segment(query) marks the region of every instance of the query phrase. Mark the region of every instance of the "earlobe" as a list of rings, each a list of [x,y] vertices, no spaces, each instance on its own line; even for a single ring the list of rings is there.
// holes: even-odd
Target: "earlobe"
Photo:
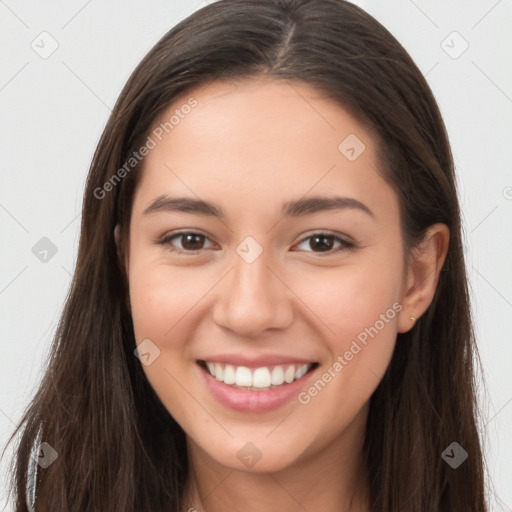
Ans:
[[[449,244],[449,228],[444,224],[438,223],[429,227],[422,242],[411,250],[404,295],[402,301],[403,308],[398,319],[398,332],[404,333],[413,328],[418,318],[426,311],[433,300],[438,283],[441,270],[445,261]]]
[[[118,224],[117,223],[114,229],[114,235],[116,246],[119,247],[120,233],[120,225]]]
[[[121,257],[120,236],[120,224],[116,224],[115,228],[114,229],[114,237],[118,259],[121,264],[122,261]]]

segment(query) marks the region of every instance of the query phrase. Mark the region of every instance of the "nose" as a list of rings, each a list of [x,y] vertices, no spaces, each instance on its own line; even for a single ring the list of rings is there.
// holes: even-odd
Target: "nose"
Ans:
[[[277,277],[279,272],[271,268],[263,254],[250,264],[245,261],[236,254],[233,260],[234,267],[221,282],[217,290],[217,295],[214,307],[213,318],[216,324],[232,331],[241,337],[253,338],[260,335],[269,329],[285,328],[290,325],[293,319],[292,293],[283,282],[284,279]]]

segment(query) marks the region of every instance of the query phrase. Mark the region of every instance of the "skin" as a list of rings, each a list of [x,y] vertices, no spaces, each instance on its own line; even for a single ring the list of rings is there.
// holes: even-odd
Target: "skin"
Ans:
[[[287,83],[261,77],[234,83],[216,82],[194,89],[175,101],[152,126],[156,127],[192,96],[199,102],[145,158],[141,179],[135,193],[125,260],[136,343],[149,338],[161,353],[144,371],[160,399],[185,431],[191,469],[183,509],[265,511],[325,510],[369,510],[366,479],[361,453],[370,398],[390,363],[398,332],[410,330],[432,300],[448,246],[449,230],[443,223],[431,226],[420,249],[404,252],[397,195],[380,175],[375,136],[340,106],[305,84]],[[363,330],[375,324],[395,303],[402,307],[323,389],[305,405],[293,400],[278,409],[261,413],[238,412],[218,403],[205,384],[196,361],[212,354],[280,354],[307,359],[320,364],[304,385],[305,391],[345,353]],[[282,217],[282,203],[306,197],[336,195],[356,199],[369,208],[374,215],[352,208],[322,211],[300,217]],[[162,194],[212,201],[226,213],[224,219],[190,213],[162,211],[144,215],[144,210]],[[336,239],[327,253],[319,250],[308,237],[327,229],[355,245],[342,251]],[[179,254],[170,249],[192,250],[183,236],[161,245],[156,242],[167,234],[184,229],[202,234],[195,253]],[[264,252],[249,264],[235,250],[248,235],[255,239]],[[337,147],[351,133],[365,144],[365,150],[352,162]],[[248,441],[255,445],[262,458],[249,468],[236,455]]]

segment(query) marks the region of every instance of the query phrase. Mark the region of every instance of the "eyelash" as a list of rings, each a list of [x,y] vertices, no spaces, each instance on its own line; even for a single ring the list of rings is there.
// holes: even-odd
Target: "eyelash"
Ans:
[[[355,248],[355,244],[338,236],[333,232],[320,230],[300,240],[297,245],[299,245],[308,240],[319,236],[322,237],[332,237],[334,241],[340,242],[341,246],[335,249],[324,252],[306,251],[307,252],[311,252],[320,256],[326,256],[351,250]],[[195,255],[203,249],[191,250],[185,250],[173,248],[170,248],[170,241],[175,238],[186,235],[198,235],[209,239],[209,237],[203,233],[196,231],[178,231],[180,232],[171,233],[156,241],[157,244],[164,246],[168,245],[170,251],[179,254]]]

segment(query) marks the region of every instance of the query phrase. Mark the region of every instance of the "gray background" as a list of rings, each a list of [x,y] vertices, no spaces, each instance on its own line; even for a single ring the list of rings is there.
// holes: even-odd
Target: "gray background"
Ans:
[[[0,444],[1,450],[30,399],[39,380],[73,272],[78,242],[82,194],[87,172],[97,142],[115,100],[134,67],[163,34],[176,23],[206,3],[189,0],[141,2],[129,1],[58,1],[48,2],[0,0],[0,142],[1,146],[0,231],[0,345]],[[481,391],[482,425],[487,463],[490,475],[491,510],[512,511],[512,385],[510,375],[511,353],[512,269],[510,263],[512,240],[512,175],[510,171],[512,135],[512,0],[433,1],[423,0],[372,0],[356,2],[377,18],[401,41],[428,79],[440,105],[449,132],[457,168],[464,219],[465,239],[474,314],[486,385]],[[48,252],[45,263],[31,249],[45,236],[52,242],[57,252]],[[6,474],[11,451],[1,461],[0,507],[6,510]],[[50,56],[43,54],[58,44],[58,48]]]

